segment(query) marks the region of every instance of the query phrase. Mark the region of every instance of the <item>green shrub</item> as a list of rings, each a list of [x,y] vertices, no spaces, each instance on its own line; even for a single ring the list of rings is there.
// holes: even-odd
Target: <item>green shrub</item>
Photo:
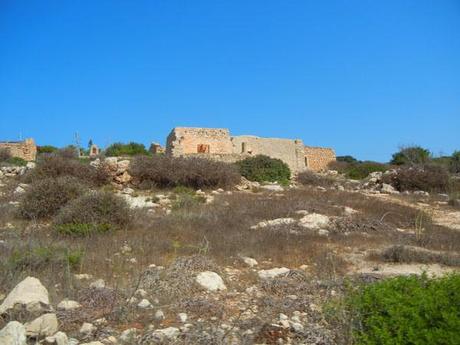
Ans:
[[[84,254],[82,250],[78,249],[70,249],[65,247],[53,245],[41,246],[42,245],[34,246],[24,246],[13,251],[8,259],[8,264],[10,269],[18,271],[26,271],[24,270],[39,271],[45,269],[50,266],[57,268],[63,268],[68,267],[75,268],[80,264]]]
[[[25,218],[29,219],[44,218],[52,216],[58,212],[58,210],[70,201],[82,195],[87,189],[78,179],[68,176],[63,176],[56,178],[49,178],[34,181],[27,190],[22,199],[19,208],[20,215]]]
[[[149,153],[143,144],[132,142],[131,142],[127,144],[121,143],[117,143],[111,144],[108,148],[104,150],[104,154],[107,156],[125,156],[144,155],[148,155]]]
[[[383,181],[386,183],[390,184],[399,191],[411,191],[420,190],[430,192],[449,192],[451,184],[449,173],[443,166],[432,164],[428,164],[426,165],[401,167],[395,173],[384,176]]]
[[[453,173],[460,173],[460,151],[455,151],[452,155],[450,161],[450,171]]]
[[[355,158],[354,157],[349,155],[344,155],[346,156],[338,156],[336,157],[336,161],[340,162],[353,163],[358,163],[359,161]]]
[[[72,176],[92,186],[100,186],[109,182],[109,175],[103,164],[97,168],[90,166],[87,162],[74,158],[62,156],[58,154],[51,154],[39,158],[37,162],[36,167],[27,173],[23,179],[27,182],[34,182],[32,181],[48,178],[56,178],[62,176]]]
[[[251,181],[264,182],[285,182],[290,180],[291,174],[288,165],[281,160],[272,158],[264,155],[258,155],[253,157],[249,157],[237,162],[241,175]]]
[[[133,178],[139,181],[141,188],[148,188],[157,187],[161,188],[168,187],[186,187],[195,189],[204,188],[230,187],[235,185],[240,182],[240,176],[237,169],[234,165],[202,158],[194,157],[185,158],[181,157],[172,157],[161,155],[154,155],[149,157],[145,156],[139,156],[134,158],[131,162],[130,169],[130,173]]]
[[[436,279],[430,279],[425,274],[421,276],[403,276],[362,287],[349,296],[347,304],[352,321],[354,344],[379,345],[420,344],[441,345],[458,344],[460,337],[460,274],[452,274]]]
[[[59,150],[57,147],[49,145],[45,145],[43,146],[37,146],[37,153],[40,154],[49,154],[55,152]]]
[[[12,157],[5,162],[6,163],[9,165],[16,166],[25,166],[27,165],[27,161],[19,157]]]
[[[430,151],[419,146],[410,146],[401,148],[399,152],[393,154],[392,159],[390,163],[395,165],[414,164],[425,164],[430,160],[432,155]]]
[[[345,174],[348,178],[358,180],[366,178],[370,173],[375,172],[384,172],[388,170],[388,166],[384,164],[379,163],[375,162],[367,161],[362,163],[350,164],[345,170]]]
[[[91,192],[69,202],[65,207],[61,208],[59,212],[54,219],[54,226],[57,231],[66,234],[83,235],[120,229],[128,225],[131,220],[131,213],[128,205],[125,200],[117,196],[110,192]]]

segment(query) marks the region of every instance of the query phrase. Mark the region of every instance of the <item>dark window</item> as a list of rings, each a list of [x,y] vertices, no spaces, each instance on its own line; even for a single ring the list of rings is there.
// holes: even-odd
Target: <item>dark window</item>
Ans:
[[[199,144],[197,147],[197,153],[210,153],[210,145],[203,144]]]

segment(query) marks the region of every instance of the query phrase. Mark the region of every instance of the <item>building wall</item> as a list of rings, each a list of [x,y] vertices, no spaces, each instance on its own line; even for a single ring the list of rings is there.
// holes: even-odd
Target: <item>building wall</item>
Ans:
[[[37,148],[34,140],[30,138],[25,140],[21,142],[0,142],[0,149],[6,148],[14,158],[15,157],[21,158],[27,161],[35,161],[37,153]]]
[[[228,129],[189,128],[182,127],[174,128],[167,138],[167,144],[166,153],[174,156],[178,156],[198,153],[198,146],[209,145],[209,154],[231,154],[233,150]]]
[[[178,127],[173,129],[167,138],[166,154],[174,156],[198,156],[226,162],[235,162],[244,158],[261,154],[274,158],[280,159],[288,165],[293,173],[296,173],[308,169],[315,171],[327,170],[327,166],[331,161],[335,161],[335,153],[332,149],[315,147],[305,147],[301,139],[294,139],[262,138],[254,136],[239,136],[231,137],[228,129],[194,128]]]
[[[328,164],[336,160],[336,156],[334,150],[330,148],[314,147],[306,146],[304,149],[305,154],[305,158],[308,170],[318,171],[322,171],[327,170]]]
[[[262,138],[254,136],[237,136],[231,138],[233,146],[233,152],[236,154],[248,154],[253,156],[261,154],[282,160],[288,165],[292,172],[296,172],[305,170],[304,149],[303,151],[304,146],[301,140],[270,138]]]

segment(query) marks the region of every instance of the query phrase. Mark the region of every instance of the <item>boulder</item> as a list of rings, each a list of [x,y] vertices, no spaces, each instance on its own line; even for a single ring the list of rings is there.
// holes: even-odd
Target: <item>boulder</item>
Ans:
[[[258,265],[258,263],[255,259],[248,257],[243,257],[241,258],[246,265],[250,267],[254,267],[254,266]]]
[[[152,334],[153,337],[156,338],[161,341],[166,340],[170,340],[175,338],[180,334],[180,330],[178,328],[174,327],[167,327],[169,328],[159,329],[155,330]]]
[[[26,331],[27,337],[38,338],[50,336],[54,334],[58,331],[58,321],[55,313],[47,313],[37,318],[31,322],[25,324]]]
[[[137,329],[135,328],[129,328],[131,329],[127,329],[122,332],[119,338],[119,343],[125,345],[135,344],[137,336]]]
[[[284,188],[278,184],[264,184],[266,185],[261,185],[260,188],[265,190],[277,192],[281,192],[284,191]]]
[[[196,281],[200,286],[209,291],[215,291],[223,290],[227,289],[222,279],[217,273],[210,271],[206,271],[198,274],[196,278]]]
[[[277,218],[277,219],[262,221],[257,224],[250,227],[252,229],[258,229],[262,228],[279,226],[293,224],[297,222],[294,218]]]
[[[299,225],[310,229],[319,229],[327,226],[328,225],[330,220],[329,217],[324,215],[315,213],[311,213],[303,217],[299,220]]]
[[[10,321],[0,332],[0,344],[5,345],[26,345],[26,331],[24,326],[20,323],[16,321]]]
[[[31,277],[27,277],[14,288],[8,295],[0,306],[0,315],[4,313],[18,304],[25,306],[28,311],[35,311],[42,310],[49,306],[49,297],[47,289],[45,288],[37,278]]]
[[[84,322],[79,331],[83,336],[87,336],[92,335],[95,331],[96,333],[97,327],[90,323]]]
[[[258,271],[258,276],[262,279],[271,279],[284,274],[288,273],[291,270],[285,267],[280,267],[282,268],[275,268],[267,270],[262,270]]]
[[[399,192],[392,186],[390,184],[382,183],[381,191],[382,193],[393,194],[399,194]]]

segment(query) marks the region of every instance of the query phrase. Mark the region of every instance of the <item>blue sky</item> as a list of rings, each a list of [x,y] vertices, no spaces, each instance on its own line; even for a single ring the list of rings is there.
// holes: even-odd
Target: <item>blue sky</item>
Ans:
[[[358,158],[386,161],[400,145],[419,144],[439,153],[449,154],[460,147],[460,0],[313,1],[231,0],[224,1],[124,0],[79,0],[0,0],[0,140],[34,137],[38,143],[61,146],[72,143],[76,131],[84,144],[90,139],[102,146],[115,141],[163,142],[173,126],[228,127],[234,135],[249,134],[271,137],[302,138],[306,144],[334,147],[339,155],[350,154]]]

